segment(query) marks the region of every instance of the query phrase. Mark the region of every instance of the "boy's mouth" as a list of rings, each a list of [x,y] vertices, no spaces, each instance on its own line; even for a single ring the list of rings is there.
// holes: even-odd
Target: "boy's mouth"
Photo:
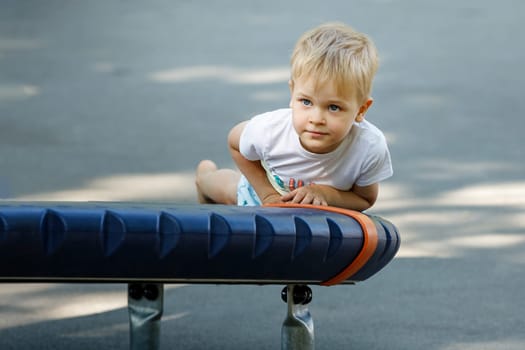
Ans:
[[[307,131],[305,132],[314,137],[319,137],[329,135],[327,134],[329,133],[320,131],[312,130],[305,130]]]

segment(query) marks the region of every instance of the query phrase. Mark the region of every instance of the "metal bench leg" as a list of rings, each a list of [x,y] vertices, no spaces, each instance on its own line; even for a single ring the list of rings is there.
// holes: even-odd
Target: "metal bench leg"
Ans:
[[[314,350],[314,329],[313,320],[309,311],[306,305],[312,300],[312,291],[307,285],[289,285],[283,289],[281,294],[283,300],[287,302],[288,308],[287,316],[283,322],[281,334],[281,350]]]
[[[163,311],[163,284],[147,284],[135,283],[128,285],[128,308],[130,323],[130,349],[133,350],[158,350],[160,347],[160,323]]]

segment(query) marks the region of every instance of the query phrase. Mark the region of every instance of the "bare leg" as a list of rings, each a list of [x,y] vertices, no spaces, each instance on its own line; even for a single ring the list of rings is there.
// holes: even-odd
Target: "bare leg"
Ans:
[[[218,169],[215,163],[209,160],[204,160],[199,163],[196,172],[196,185],[199,204],[237,204],[237,185],[240,178],[240,173],[232,169]]]

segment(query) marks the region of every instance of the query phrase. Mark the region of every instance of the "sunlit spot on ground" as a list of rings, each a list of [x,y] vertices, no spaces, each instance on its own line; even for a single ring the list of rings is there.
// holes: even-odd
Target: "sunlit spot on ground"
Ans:
[[[57,284],[6,284],[0,293],[0,308],[5,308],[4,315],[8,316],[11,312],[16,314],[17,323],[16,324],[11,320],[7,319],[0,323],[0,329],[5,328],[32,323],[34,319],[45,313],[47,319],[63,319],[81,317],[127,308],[127,294],[124,287],[113,290],[101,291],[88,289],[84,291],[72,289],[68,294],[68,298],[64,299],[62,293],[54,294],[53,291],[57,289]],[[165,297],[166,299],[168,291],[187,286],[183,284],[172,284],[170,285],[164,285]],[[177,319],[186,315],[186,313],[164,316],[162,321],[167,321]],[[22,310],[19,308],[11,311],[8,306],[17,304],[21,297],[24,301]],[[126,329],[130,326],[126,323]]]
[[[151,74],[149,78],[153,81],[161,83],[180,83],[207,80],[219,80],[236,84],[268,84],[284,82],[286,83],[289,79],[289,67],[279,67],[259,69],[244,69],[226,66],[194,66],[160,71]]]
[[[30,85],[0,85],[0,101],[5,100],[3,101],[10,100],[19,100],[29,98],[40,94],[40,89],[38,86]]]
[[[522,210],[525,206],[525,182],[509,182],[473,185],[428,196],[413,196],[408,187],[388,182],[381,185],[380,198],[372,210],[379,215],[387,213],[386,218],[394,223],[400,231],[402,243],[397,257],[433,257],[444,258],[460,256],[469,250],[478,249],[511,249],[516,246],[525,245],[525,232],[524,228],[525,214]],[[515,261],[520,258],[510,253],[507,258]],[[498,207],[507,208],[504,212],[497,212]],[[513,207],[517,210],[507,210]]]
[[[525,208],[525,182],[507,182],[509,183],[481,184],[470,186],[457,190],[446,193],[436,199],[436,205],[442,205],[478,206],[510,206],[514,207]]]
[[[116,201],[165,200],[196,201],[194,178],[194,173],[166,173],[162,174],[149,174],[117,175],[106,177],[97,178],[87,183],[82,187],[49,192],[39,193],[21,196],[13,199],[19,200],[36,201],[41,200],[48,201]]]

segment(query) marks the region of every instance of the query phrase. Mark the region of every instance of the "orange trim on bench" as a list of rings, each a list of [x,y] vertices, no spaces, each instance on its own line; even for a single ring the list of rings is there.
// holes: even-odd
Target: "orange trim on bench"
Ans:
[[[354,260],[338,274],[328,280],[321,283],[324,286],[329,286],[338,284],[348,279],[360,270],[370,259],[373,255],[377,247],[378,241],[378,236],[376,227],[373,221],[366,215],[360,212],[352,210],[335,207],[325,206],[320,206],[308,204],[282,203],[273,203],[269,204],[265,204],[264,207],[301,208],[317,209],[330,212],[333,212],[348,216],[354,219],[360,224],[363,231],[363,237],[364,239],[362,248]]]

